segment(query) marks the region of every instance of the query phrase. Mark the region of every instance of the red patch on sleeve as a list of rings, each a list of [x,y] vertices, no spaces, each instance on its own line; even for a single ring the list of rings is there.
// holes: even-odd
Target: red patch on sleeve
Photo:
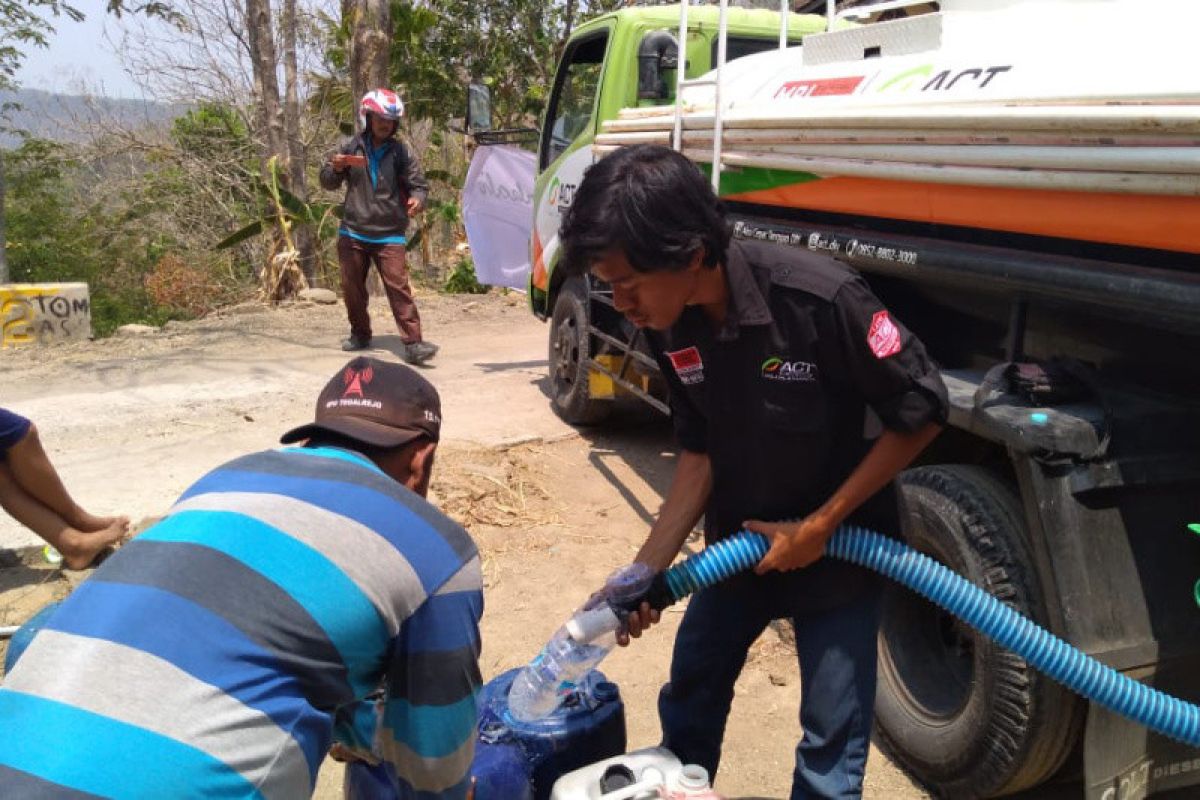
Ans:
[[[868,344],[873,354],[879,359],[884,359],[901,351],[900,332],[886,310],[881,310],[873,315],[867,338]]]

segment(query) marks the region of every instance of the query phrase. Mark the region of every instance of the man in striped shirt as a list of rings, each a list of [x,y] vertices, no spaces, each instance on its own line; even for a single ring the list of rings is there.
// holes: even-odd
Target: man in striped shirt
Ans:
[[[68,598],[31,643],[0,689],[0,798],[133,798],[218,797],[292,799],[311,796],[319,766],[335,739],[358,756],[391,763],[401,798],[465,798],[474,745],[482,601],[480,561],[469,534],[425,501],[441,423],[437,390],[408,367],[361,357],[350,362],[320,393],[314,422],[287,433],[282,442],[305,445],[245,456],[216,469],[188,489],[164,519],[117,552]]]

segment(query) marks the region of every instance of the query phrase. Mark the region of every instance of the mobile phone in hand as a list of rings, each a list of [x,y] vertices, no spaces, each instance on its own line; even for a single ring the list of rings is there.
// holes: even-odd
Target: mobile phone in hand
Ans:
[[[367,160],[365,156],[359,155],[351,155],[347,154],[343,156],[344,162],[347,166],[360,167],[366,166]]]

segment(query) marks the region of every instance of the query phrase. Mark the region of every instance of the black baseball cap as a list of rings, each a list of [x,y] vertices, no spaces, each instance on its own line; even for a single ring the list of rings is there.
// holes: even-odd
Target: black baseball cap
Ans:
[[[290,430],[281,437],[281,443],[288,444],[311,438],[322,432],[331,432],[366,444],[384,448],[399,447],[420,436],[426,436],[435,441],[439,440],[441,419],[440,399],[435,387],[410,367],[369,357],[359,357],[350,361],[327,384],[318,397],[314,422]]]

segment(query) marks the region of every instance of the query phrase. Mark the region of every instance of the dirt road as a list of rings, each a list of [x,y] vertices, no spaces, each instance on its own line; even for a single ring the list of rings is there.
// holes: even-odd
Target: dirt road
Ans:
[[[630,559],[658,508],[675,456],[666,424],[649,416],[583,436],[553,417],[545,395],[546,327],[529,316],[521,296],[419,296],[429,336],[443,348],[426,373],[442,393],[446,422],[432,498],[469,528],[484,554],[485,596],[483,671],[486,679],[527,661],[573,608],[614,568]],[[0,351],[0,405],[34,418],[71,491],[90,509],[141,518],[159,515],[198,475],[232,457],[274,445],[280,432],[310,418],[315,395],[346,358],[336,347],[345,327],[340,306],[295,305],[269,311],[249,306],[201,321],[171,325],[160,333],[49,348]],[[776,798],[788,795],[800,688],[794,659],[771,630],[756,644],[737,691],[718,788],[732,798]],[[656,744],[659,734],[654,698],[665,675],[679,608],[646,638],[610,656],[602,668],[620,685],[626,703],[630,748]],[[67,592],[78,576],[35,565],[0,571],[0,624],[20,623],[51,597]],[[927,795],[876,750],[869,765],[866,798],[909,800]],[[36,540],[0,514],[0,548],[33,544]],[[339,798],[340,767],[327,761],[316,797]],[[383,334],[376,355],[393,359],[398,337]],[[381,302],[372,309],[379,333],[394,330]]]

